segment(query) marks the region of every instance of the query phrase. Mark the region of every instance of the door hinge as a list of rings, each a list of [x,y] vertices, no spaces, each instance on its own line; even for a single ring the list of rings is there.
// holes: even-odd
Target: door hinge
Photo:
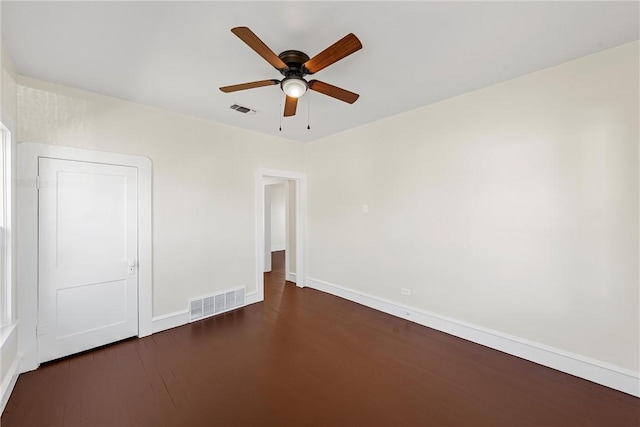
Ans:
[[[39,190],[40,188],[40,176],[36,176],[36,181],[35,179],[36,185],[36,189]]]
[[[36,327],[36,334],[37,336],[41,336],[45,334],[45,329],[41,324],[37,324]]]

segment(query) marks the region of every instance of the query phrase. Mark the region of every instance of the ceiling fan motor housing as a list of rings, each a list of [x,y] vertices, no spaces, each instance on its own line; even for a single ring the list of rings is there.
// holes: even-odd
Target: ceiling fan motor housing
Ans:
[[[300,51],[294,50],[288,50],[279,54],[278,56],[289,68],[284,70],[279,70],[281,74],[287,77],[293,75],[297,75],[301,77],[307,74],[311,74],[307,71],[309,70],[304,69],[303,64],[309,60],[309,56],[304,53]]]
[[[304,78],[307,72],[303,65],[310,57],[301,51],[294,50],[288,50],[280,53],[279,58],[287,65],[288,69],[279,70],[285,77],[281,82],[281,88],[286,95],[295,98],[302,96],[308,90],[308,83]]]

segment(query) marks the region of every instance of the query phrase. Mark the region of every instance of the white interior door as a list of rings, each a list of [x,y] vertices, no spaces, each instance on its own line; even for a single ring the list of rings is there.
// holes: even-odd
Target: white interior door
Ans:
[[[137,203],[137,168],[131,167],[63,160],[39,158],[39,285],[38,353],[40,363],[130,337],[138,334]]]

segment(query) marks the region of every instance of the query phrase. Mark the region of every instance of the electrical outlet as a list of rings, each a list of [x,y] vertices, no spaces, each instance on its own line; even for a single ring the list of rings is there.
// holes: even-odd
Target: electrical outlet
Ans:
[[[363,213],[368,213],[369,208],[368,205],[369,204],[363,204],[363,208],[362,206]]]
[[[411,290],[407,288],[401,288],[401,294],[404,295],[411,295]]]

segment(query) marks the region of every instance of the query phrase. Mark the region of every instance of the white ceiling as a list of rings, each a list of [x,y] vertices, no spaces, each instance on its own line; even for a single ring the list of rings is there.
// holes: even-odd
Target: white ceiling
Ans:
[[[532,72],[639,38],[639,2],[268,2],[11,2],[2,0],[2,39],[12,56],[20,74],[302,142],[309,141]],[[364,48],[312,77],[362,95],[353,106],[311,91],[300,100],[296,117],[282,119],[282,128],[279,132],[282,93],[277,85],[228,94],[218,91],[219,86],[281,77],[278,72],[229,31],[234,26],[248,26],[276,53],[289,49],[301,50],[313,56],[351,31],[360,38]],[[228,108],[233,102],[258,110],[256,115],[243,115]],[[307,130],[307,98],[310,102],[311,130]]]

